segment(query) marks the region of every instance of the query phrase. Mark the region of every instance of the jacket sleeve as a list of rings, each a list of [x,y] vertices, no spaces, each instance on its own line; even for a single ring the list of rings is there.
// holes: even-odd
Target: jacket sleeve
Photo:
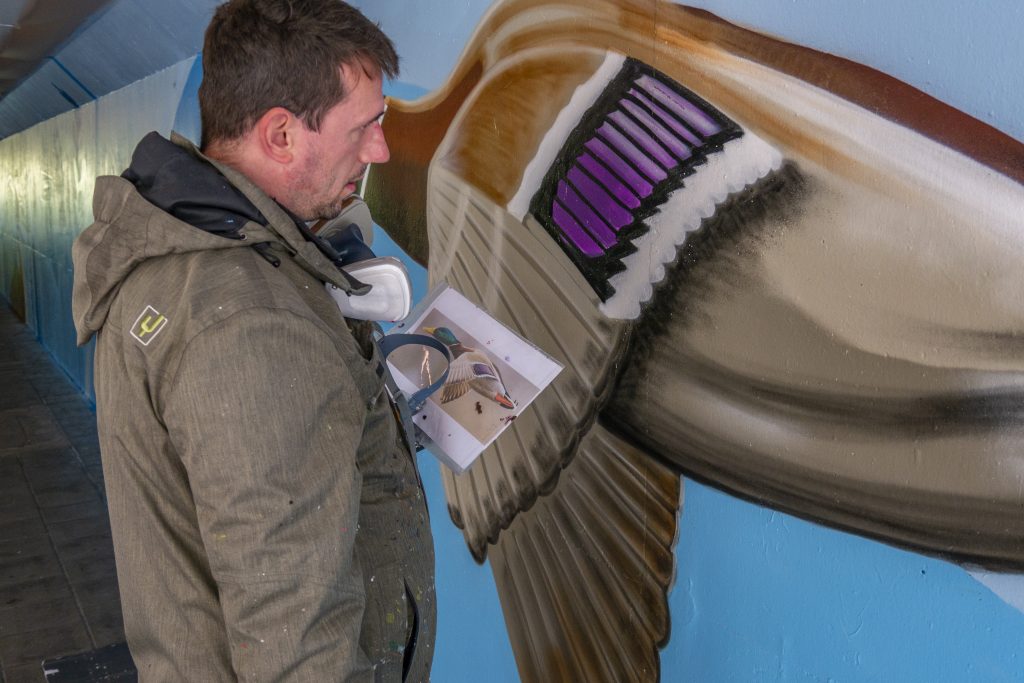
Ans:
[[[242,311],[197,335],[187,346],[163,408],[167,429],[187,471],[201,534],[222,606],[232,663],[241,681],[346,681],[372,678],[369,661],[358,647],[365,595],[354,543],[358,523],[361,479],[356,460],[366,406],[329,335],[312,322],[286,311]]]

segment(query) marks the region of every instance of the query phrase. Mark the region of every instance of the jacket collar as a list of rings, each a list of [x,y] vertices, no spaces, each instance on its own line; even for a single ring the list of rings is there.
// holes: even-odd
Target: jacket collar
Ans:
[[[259,210],[269,223],[265,226],[251,220],[241,227],[240,233],[249,243],[270,242],[281,243],[303,268],[322,281],[329,282],[345,292],[358,290],[360,283],[345,276],[320,249],[303,235],[292,216],[243,174],[230,166],[205,156],[190,140],[172,131],[170,140],[196,157],[212,165]]]

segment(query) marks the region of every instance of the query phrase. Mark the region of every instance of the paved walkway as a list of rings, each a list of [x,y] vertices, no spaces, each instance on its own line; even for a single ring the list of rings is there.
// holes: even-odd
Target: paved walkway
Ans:
[[[5,683],[44,682],[41,661],[95,649],[124,640],[122,622],[94,414],[88,402],[0,298],[0,679]]]

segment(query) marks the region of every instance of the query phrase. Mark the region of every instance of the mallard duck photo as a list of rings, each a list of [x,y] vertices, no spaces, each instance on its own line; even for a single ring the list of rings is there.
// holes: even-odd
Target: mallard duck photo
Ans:
[[[463,345],[448,327],[425,327],[422,331],[433,336],[447,346],[453,355],[448,377],[441,390],[440,400],[442,404],[451,402],[467,394],[470,390],[503,408],[510,410],[516,406],[504,385],[499,371],[490,358],[476,349]]]

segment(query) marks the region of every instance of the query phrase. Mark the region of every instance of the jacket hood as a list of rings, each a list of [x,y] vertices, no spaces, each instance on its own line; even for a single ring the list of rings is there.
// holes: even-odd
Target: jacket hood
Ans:
[[[169,141],[152,132],[139,143],[128,169],[120,176],[98,177],[93,198],[94,223],[81,233],[73,245],[74,279],[72,306],[78,344],[85,344],[103,325],[122,282],[141,262],[161,256],[209,250],[256,247],[264,255],[269,244],[281,247],[317,278],[358,294],[360,284],[342,273],[313,241],[306,226],[238,172],[203,156],[190,142],[174,134]]]
[[[131,164],[121,177],[131,182],[142,197],[159,209],[200,230],[225,237],[239,239],[240,227],[251,220],[265,226],[268,222],[251,201],[230,183],[216,168],[182,146],[177,145],[154,132],[147,135],[139,144],[133,154]]]

